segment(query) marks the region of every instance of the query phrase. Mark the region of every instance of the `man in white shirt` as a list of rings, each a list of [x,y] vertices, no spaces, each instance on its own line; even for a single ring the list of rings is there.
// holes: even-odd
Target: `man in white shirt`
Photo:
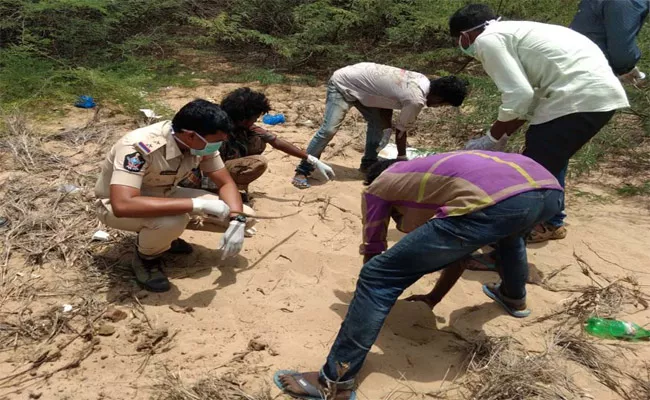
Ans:
[[[321,127],[312,138],[306,150],[309,155],[318,158],[339,129],[349,109],[356,106],[367,122],[366,145],[360,168],[363,173],[378,160],[378,147],[381,141],[383,131],[392,128],[395,133],[399,157],[406,159],[406,131],[416,119],[423,107],[437,107],[445,105],[460,106],[468,92],[466,82],[454,76],[449,76],[431,80],[422,74],[390,66],[366,62],[344,67],[334,72],[328,84],[325,114]],[[293,183],[297,188],[309,188],[307,179],[315,168],[309,163],[303,160],[297,168]],[[399,121],[393,128],[392,124],[392,113],[394,109],[401,110]]]
[[[499,108],[498,117],[484,137],[469,141],[465,149],[503,150],[510,136],[528,121],[530,126],[526,134],[526,146],[523,154],[535,160],[549,170],[564,185],[564,177],[569,159],[607,124],[616,110],[629,106],[625,91],[610,67],[606,58],[597,45],[583,35],[564,27],[541,23],[522,21],[499,22],[489,6],[482,4],[470,4],[458,10],[449,20],[450,34],[457,41],[462,52],[480,61],[484,69],[497,86],[502,96],[502,104]],[[552,239],[563,239],[566,235],[563,212],[534,230],[528,238],[529,242],[540,242]]]

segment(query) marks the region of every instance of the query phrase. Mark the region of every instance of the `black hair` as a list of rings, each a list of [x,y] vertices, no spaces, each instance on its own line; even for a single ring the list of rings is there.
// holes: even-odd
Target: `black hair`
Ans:
[[[443,99],[444,102],[456,107],[460,106],[463,102],[467,94],[467,89],[468,83],[466,80],[453,76],[446,76],[444,77],[430,80],[430,87],[429,94],[437,96]]]
[[[232,122],[224,110],[216,104],[203,99],[195,99],[182,107],[175,115],[172,121],[172,126],[175,132],[179,132],[183,130],[193,131],[204,137],[204,136],[214,134],[218,131],[222,131],[226,133],[231,133],[233,126]]]
[[[372,184],[375,180],[378,177],[389,167],[394,164],[403,160],[392,159],[388,160],[382,160],[375,163],[369,168],[366,174],[366,178],[363,184],[368,185]]]
[[[224,97],[221,103],[221,106],[235,123],[249,120],[262,114],[267,113],[271,109],[268,99],[263,93],[254,91],[247,87],[243,87],[235,90]]]
[[[456,11],[449,19],[449,25],[450,35],[453,37],[460,37],[461,32],[475,27],[487,21],[496,19],[496,15],[487,4],[474,3],[463,7]]]

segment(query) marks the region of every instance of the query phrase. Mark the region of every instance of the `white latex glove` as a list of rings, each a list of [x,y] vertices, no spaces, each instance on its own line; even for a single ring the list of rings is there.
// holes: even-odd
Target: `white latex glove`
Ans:
[[[230,213],[230,209],[228,205],[222,200],[210,199],[192,198],[193,208],[193,212],[197,213],[200,212],[204,212],[209,215],[214,216],[222,220],[227,219]]]
[[[618,77],[621,82],[623,83],[627,83],[634,84],[645,79],[646,78],[646,74],[642,72],[637,68],[639,67],[635,67],[629,72]]]
[[[377,148],[377,152],[379,152],[385,148],[389,142],[390,138],[393,133],[393,128],[387,128],[382,131],[382,137],[379,144]]]
[[[314,166],[328,181],[336,176],[332,168],[312,155],[308,155],[307,160],[310,164]]]
[[[221,260],[237,255],[242,249],[245,235],[245,228],[246,224],[244,222],[236,221],[231,221],[228,228],[222,237],[219,245],[221,250],[223,251]]]
[[[465,147],[465,150],[479,150],[498,151],[502,151],[504,150],[510,136],[504,134],[499,140],[495,139],[491,134],[489,129],[484,136],[479,138],[468,141]]]

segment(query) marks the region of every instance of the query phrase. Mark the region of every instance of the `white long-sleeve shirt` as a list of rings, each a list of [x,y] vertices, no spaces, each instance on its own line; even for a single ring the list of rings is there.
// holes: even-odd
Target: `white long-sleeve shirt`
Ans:
[[[401,110],[399,120],[395,127],[402,131],[410,127],[426,104],[426,100],[430,87],[430,80],[424,75],[419,73],[385,65],[365,62],[348,66],[335,71],[331,78],[332,82],[349,102],[358,101],[365,106],[377,108]]]
[[[517,119],[528,119],[532,125],[544,123],[562,116],[579,112],[600,112],[629,107],[626,94],[621,84],[612,71],[604,54],[591,40],[576,32],[562,26],[524,21],[491,22],[475,41],[476,56],[501,93],[502,99],[498,117],[499,122]]]

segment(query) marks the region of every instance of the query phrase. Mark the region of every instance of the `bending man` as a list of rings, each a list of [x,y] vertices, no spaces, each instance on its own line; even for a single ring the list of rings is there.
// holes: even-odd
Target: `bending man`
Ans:
[[[358,279],[355,294],[334,344],[321,371],[305,373],[279,372],[274,381],[288,394],[311,399],[321,399],[317,393],[337,387],[338,400],[351,399],[356,377],[386,318],[397,299],[406,289],[426,274],[442,271],[429,302],[430,307],[438,303],[462,275],[465,257],[485,245],[496,242],[501,261],[502,283],[483,285],[483,291],[515,317],[528,316],[525,286],[528,270],[524,235],[536,225],[560,210],[563,197],[560,184],[544,167],[523,155],[476,151],[460,151],[400,162],[393,160],[378,162],[368,173],[368,187],[362,196],[363,224],[363,243],[360,249],[365,262]],[[398,230],[409,233],[388,250],[386,236],[390,218],[396,221]]]
[[[502,104],[498,111],[498,117],[484,137],[469,142],[466,148],[501,151],[510,137],[528,120],[530,126],[526,134],[525,154],[541,164],[557,177],[563,187],[569,159],[606,125],[616,110],[629,106],[624,89],[612,71],[599,47],[584,36],[566,27],[527,21],[513,21],[499,22],[489,6],[482,4],[471,4],[458,10],[449,20],[450,33],[464,53],[479,60],[502,94]],[[529,243],[565,238],[564,213],[560,212],[539,226],[530,234]]]
[[[360,171],[365,173],[369,167],[378,160],[378,148],[382,139],[382,132],[391,128],[395,131],[398,157],[406,159],[406,130],[413,124],[423,107],[437,107],[445,105],[460,106],[464,100],[467,92],[465,81],[453,76],[449,76],[431,80],[422,74],[390,66],[366,62],[344,67],[334,72],[328,84],[325,114],[322,125],[312,138],[307,148],[307,153],[319,159],[327,145],[337,132],[350,108],[355,107],[363,116],[367,123],[365,151],[361,160]],[[297,168],[293,181],[294,186],[301,188],[309,187],[307,179],[315,168],[312,164],[303,160]],[[399,121],[393,128],[392,124],[392,113],[394,109],[401,110]]]

